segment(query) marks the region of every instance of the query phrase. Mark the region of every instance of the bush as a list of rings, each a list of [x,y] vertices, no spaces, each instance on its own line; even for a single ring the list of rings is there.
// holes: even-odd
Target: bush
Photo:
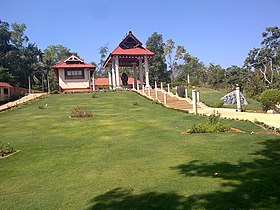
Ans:
[[[189,133],[212,133],[221,132],[225,132],[230,130],[230,127],[225,125],[222,125],[219,121],[220,117],[220,113],[215,113],[215,110],[209,117],[208,115],[207,122],[203,124],[194,125],[196,124],[190,126],[190,128],[186,131]]]
[[[178,96],[183,97],[185,97],[185,87],[184,86],[181,86],[177,87],[177,92]]]
[[[138,106],[139,106],[139,103],[136,101],[131,103],[133,104],[131,105]]]
[[[260,101],[262,105],[262,109],[265,111],[272,109],[277,110],[276,105],[279,104],[280,104],[280,90],[274,89],[270,89],[272,90],[266,90],[263,92],[261,94],[259,98]]]
[[[77,106],[73,108],[71,112],[69,117],[72,118],[84,118],[93,117],[93,115],[90,109],[86,107],[83,107]]]
[[[0,141],[0,157],[3,157],[12,153],[16,152],[16,151],[9,143],[5,143]]]
[[[96,98],[97,97],[96,93],[92,93],[92,98]]]
[[[59,91],[57,90],[55,90],[50,93],[52,94],[59,94]]]

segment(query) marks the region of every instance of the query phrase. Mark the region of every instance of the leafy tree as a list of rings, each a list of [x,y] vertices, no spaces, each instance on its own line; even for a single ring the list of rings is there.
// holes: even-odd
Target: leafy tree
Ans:
[[[186,51],[184,47],[179,45],[176,47],[175,47],[175,43],[172,39],[168,39],[164,47],[164,52],[165,56],[167,56],[168,63],[171,75],[171,81],[174,81],[174,79],[178,74],[181,68],[179,63],[177,62],[182,59],[183,59],[184,55],[184,54]],[[173,48],[174,49],[176,48],[176,51],[174,57],[172,56],[173,52]]]
[[[156,54],[149,60],[149,67],[150,81],[152,85],[154,81],[161,82],[159,81],[169,82],[170,80],[169,73],[167,70],[167,66],[165,62],[166,61],[164,51],[164,46],[163,39],[162,35],[157,33],[158,32],[154,32],[148,39],[146,42],[146,48],[150,50]]]
[[[279,71],[280,67],[280,29],[277,27],[268,27],[265,32],[262,33],[263,40],[261,43],[261,48],[255,48],[249,51],[248,55],[244,63],[244,67],[253,71],[258,72],[255,76],[259,76],[262,81],[261,85],[271,87],[280,87],[279,83],[280,81]]]
[[[97,76],[104,76],[106,77],[108,73],[109,72],[106,72],[103,66],[106,58],[108,54],[109,50],[108,48],[108,44],[104,44],[106,45],[100,47],[99,50],[100,60],[97,67],[98,67],[97,70]]]
[[[52,66],[61,61],[65,59],[71,55],[76,53],[71,52],[70,49],[62,45],[49,45],[43,52],[42,61],[43,63],[42,70],[46,76],[48,85],[49,86],[49,90],[53,91],[58,89],[58,81],[57,77],[52,69]]]
[[[214,88],[218,88],[224,80],[224,70],[220,65],[216,65],[211,63],[209,67],[207,69],[208,73],[208,77],[207,81],[208,85],[209,85]]]

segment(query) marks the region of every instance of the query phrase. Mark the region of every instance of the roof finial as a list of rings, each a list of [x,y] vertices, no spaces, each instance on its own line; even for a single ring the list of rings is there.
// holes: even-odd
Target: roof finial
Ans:
[[[132,34],[132,30],[130,26],[129,30],[129,34]]]

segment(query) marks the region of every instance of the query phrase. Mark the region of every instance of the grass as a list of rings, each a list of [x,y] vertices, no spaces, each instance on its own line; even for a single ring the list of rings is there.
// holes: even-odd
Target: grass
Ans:
[[[201,101],[207,105],[213,107],[215,107],[219,102],[222,97],[227,94],[227,92],[219,90],[215,90],[210,88],[198,87],[195,88],[200,91],[200,101]],[[248,105],[243,105],[243,109],[248,110],[261,110],[261,103],[253,99],[245,97],[248,103]],[[236,109],[236,105],[223,105],[224,108],[231,108]],[[188,97],[191,98],[192,98],[192,91],[191,93],[192,88],[189,88],[188,91]],[[172,92],[176,93],[175,89],[172,89]]]
[[[92,94],[75,94],[53,95],[17,109],[11,110],[0,114],[0,140],[8,142],[21,152],[0,161],[0,209],[231,209],[280,209],[279,181],[280,173],[280,151],[279,136],[273,135],[251,135],[250,131],[261,131],[260,127],[248,122],[239,122],[232,120],[222,120],[223,123],[242,130],[247,133],[207,134],[181,135],[180,133],[189,125],[206,121],[206,117],[190,115],[167,109],[142,98],[131,92],[107,92],[97,93],[96,98],[92,98]],[[70,110],[78,105],[89,107],[95,116],[94,118],[72,119],[68,117]],[[37,107],[49,104],[44,110]]]

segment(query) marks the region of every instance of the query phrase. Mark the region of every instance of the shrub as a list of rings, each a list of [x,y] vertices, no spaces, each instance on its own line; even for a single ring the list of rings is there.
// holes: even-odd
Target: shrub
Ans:
[[[96,98],[97,97],[96,93],[92,93],[92,98]]]
[[[0,141],[0,157],[3,157],[12,153],[16,152],[16,151],[9,143],[5,143]]]
[[[153,100],[152,103],[153,104],[161,105],[160,101],[158,100]]]
[[[265,111],[272,109],[277,110],[276,104],[280,104],[280,90],[274,89],[269,89],[271,90],[266,90],[263,92],[261,94],[259,98],[260,101],[262,105],[262,109]]]
[[[186,131],[189,133],[212,133],[221,132],[225,132],[230,130],[230,127],[226,125],[222,125],[219,121],[220,117],[220,113],[215,113],[215,110],[209,117],[208,115],[207,122],[203,124],[194,125],[196,124],[191,125],[189,129]]]
[[[184,86],[181,86],[177,87],[177,92],[178,96],[183,97],[185,97],[185,87]]]
[[[69,117],[72,118],[84,118],[93,117],[93,115],[90,109],[87,107],[85,107],[77,106],[73,108],[71,112]]]
[[[50,93],[52,94],[59,94],[59,91],[57,90],[55,90]]]

